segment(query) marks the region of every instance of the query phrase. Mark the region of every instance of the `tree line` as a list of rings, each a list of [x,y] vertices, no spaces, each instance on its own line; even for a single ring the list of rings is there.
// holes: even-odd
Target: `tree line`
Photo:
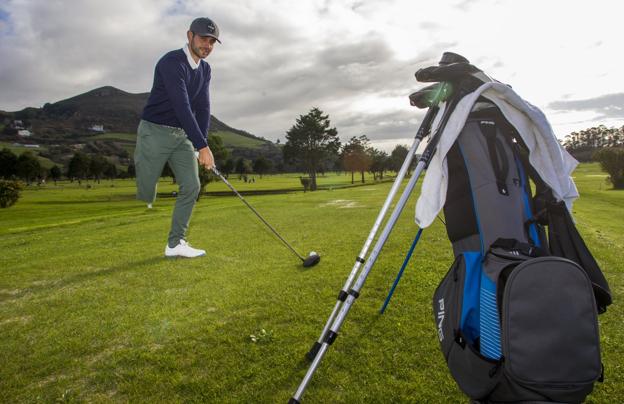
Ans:
[[[390,155],[371,146],[368,137],[364,135],[353,137],[343,145],[338,137],[338,132],[331,124],[328,116],[317,108],[312,108],[308,114],[299,116],[292,128],[286,134],[286,141],[282,148],[283,162],[275,162],[271,159],[260,156],[252,160],[241,157],[233,158],[224,146],[221,137],[214,135],[208,136],[208,144],[213,153],[217,167],[225,175],[237,174],[240,179],[245,178],[250,174],[257,174],[261,179],[264,174],[291,171],[302,171],[306,173],[310,190],[317,190],[316,176],[331,171],[343,171],[351,173],[351,183],[355,182],[355,175],[359,173],[361,182],[365,182],[365,172],[372,173],[375,180],[382,179],[386,171],[398,171],[408,152],[405,146],[397,145]],[[79,182],[93,180],[99,182],[103,179],[134,178],[136,169],[130,163],[125,170],[100,153],[96,153],[91,150],[75,151],[64,166],[55,165],[47,169],[43,167],[35,154],[29,151],[25,152],[18,156],[6,147],[0,153],[0,177],[20,179],[28,184],[50,180],[57,181],[63,178]],[[216,178],[210,173],[200,169],[200,180],[202,187]],[[161,176],[175,178],[169,166],[165,165]]]
[[[64,173],[59,165],[54,165],[48,169],[42,166],[36,155],[30,151],[26,151],[18,156],[7,148],[3,148],[0,152],[0,177],[6,179],[20,179],[29,185],[35,182],[42,182],[50,179],[56,182],[64,176],[72,181],[79,180],[92,179],[98,181],[105,178],[110,179],[117,178],[120,174],[118,167],[106,158],[100,155],[89,155],[77,151],[69,161],[67,169]]]
[[[564,138],[563,145],[577,160],[585,162],[591,161],[595,161],[594,152],[603,148],[624,147],[624,126],[617,128],[608,128],[603,124],[598,126],[571,133]]]
[[[585,162],[594,161],[600,163],[601,169],[608,174],[607,180],[612,184],[615,189],[624,189],[624,126],[617,128],[607,128],[604,124],[599,126],[590,128],[576,132],[573,132],[565,137],[563,145],[578,161]]]

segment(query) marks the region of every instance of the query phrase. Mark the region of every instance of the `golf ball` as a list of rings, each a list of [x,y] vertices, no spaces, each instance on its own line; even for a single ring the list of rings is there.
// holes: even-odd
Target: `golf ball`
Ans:
[[[317,253],[313,251],[312,250],[309,254],[309,256],[313,256],[318,254]]]

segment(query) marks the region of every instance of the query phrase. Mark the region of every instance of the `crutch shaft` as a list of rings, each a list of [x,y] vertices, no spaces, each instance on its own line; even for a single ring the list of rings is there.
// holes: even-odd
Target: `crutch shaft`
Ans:
[[[308,370],[296,393],[290,401],[295,403],[298,402],[306,388],[328,348],[335,340],[342,325],[349,311],[365,282],[380,252],[388,238],[415,186],[419,176],[423,169],[425,164],[421,161],[417,166],[416,170],[403,192],[403,193],[397,204],[380,237],[377,241],[371,253],[357,279],[353,288],[349,291],[348,296],[345,301],[341,306],[339,311],[329,330],[321,344],[320,348]]]
[[[413,143],[402,165],[370,232],[355,262],[349,275],[338,296],[336,304],[325,325],[318,339],[310,350],[307,355],[309,359],[313,358],[320,347],[341,305],[345,300],[349,289],[358,272],[375,237],[407,172],[415,154],[422,140],[429,134],[431,125],[439,109],[437,106],[429,108],[418,130]]]

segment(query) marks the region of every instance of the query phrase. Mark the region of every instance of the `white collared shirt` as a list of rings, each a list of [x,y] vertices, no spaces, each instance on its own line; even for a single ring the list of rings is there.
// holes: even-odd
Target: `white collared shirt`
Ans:
[[[188,43],[184,45],[182,49],[186,55],[189,64],[192,69],[194,70],[198,69],[201,62],[201,59],[196,63],[191,54],[189,49],[189,45]]]

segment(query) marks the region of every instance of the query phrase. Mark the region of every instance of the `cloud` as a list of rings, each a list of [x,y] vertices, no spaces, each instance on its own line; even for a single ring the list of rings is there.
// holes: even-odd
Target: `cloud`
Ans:
[[[624,119],[624,93],[614,93],[592,98],[577,100],[562,100],[553,102],[548,105],[548,108],[559,111],[567,112],[574,111],[590,111],[598,114],[596,120],[614,118]]]
[[[414,81],[415,70],[438,62],[443,51],[457,51],[498,79],[509,80],[522,95],[542,106],[587,97],[598,100],[600,94],[624,92],[617,73],[624,68],[617,38],[617,13],[601,9],[599,18],[592,18],[587,8],[552,1],[536,18],[530,6],[493,0],[462,0],[424,3],[405,0],[366,2],[359,0],[309,0],[301,3],[288,0],[120,0],[44,1],[0,0],[0,110],[14,110],[54,102],[108,84],[133,93],[150,91],[155,63],[163,54],[184,44],[189,23],[199,14],[209,16],[219,25],[223,42],[208,59],[213,69],[211,96],[213,113],[226,123],[270,139],[282,138],[298,116],[317,106],[327,113],[343,139],[364,134],[375,140],[411,138],[422,112],[410,108],[406,96],[423,85]],[[583,21],[604,21],[580,33],[575,24],[559,23],[560,4],[565,4],[571,18],[582,16]],[[622,118],[616,99],[607,107],[593,111]],[[553,21],[554,26],[535,22],[527,32],[526,20]],[[593,71],[592,79],[573,83],[570,78],[585,76]],[[596,68],[594,60],[609,60]],[[573,91],[570,100],[559,95]],[[585,49],[581,58],[574,49]],[[533,79],[543,77],[547,84]]]

